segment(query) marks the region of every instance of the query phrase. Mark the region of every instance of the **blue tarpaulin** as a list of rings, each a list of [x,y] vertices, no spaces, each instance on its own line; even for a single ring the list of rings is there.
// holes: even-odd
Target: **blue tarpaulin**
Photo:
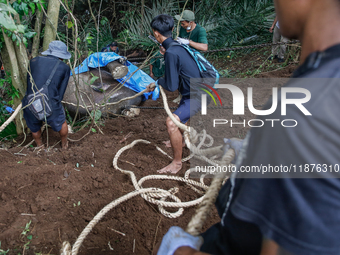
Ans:
[[[152,78],[143,71],[139,69],[131,78],[130,76],[133,72],[137,70],[138,68],[130,62],[126,60],[126,65],[128,68],[128,73],[125,77],[116,80],[119,82],[123,82],[127,80],[124,85],[125,86],[137,92],[141,92],[151,83],[156,82]],[[109,63],[113,61],[118,60],[121,56],[113,52],[101,52],[92,54],[81,63],[81,65],[74,69],[76,74],[86,72],[90,70],[90,68],[96,68],[105,66]],[[148,93],[144,93],[145,99],[148,99],[149,96],[152,95],[152,99],[155,100],[159,97],[160,90],[157,86],[154,91]]]
[[[13,108],[6,106],[4,106],[7,112],[11,113],[15,111]]]

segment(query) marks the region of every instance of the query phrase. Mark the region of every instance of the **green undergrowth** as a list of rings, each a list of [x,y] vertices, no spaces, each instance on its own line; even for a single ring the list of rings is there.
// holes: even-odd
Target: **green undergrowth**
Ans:
[[[0,79],[0,126],[9,118],[11,114],[6,110],[6,107],[13,107],[13,101],[15,98],[19,98],[19,92],[12,84],[11,76],[9,72],[7,72],[4,78]],[[5,139],[5,140],[14,138],[17,136],[15,123],[11,122],[1,133],[0,131],[0,138]]]

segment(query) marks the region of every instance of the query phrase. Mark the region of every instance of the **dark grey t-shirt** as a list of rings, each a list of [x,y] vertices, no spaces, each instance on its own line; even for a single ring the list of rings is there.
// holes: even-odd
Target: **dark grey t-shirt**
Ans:
[[[303,80],[291,80],[285,87],[296,87],[309,89],[311,96],[311,100],[303,105],[313,116],[306,116],[294,105],[288,105],[286,119],[294,119],[298,121],[298,126],[289,129],[277,124],[274,128],[269,125],[259,128],[252,128],[248,135],[243,157],[239,159],[239,166],[281,165],[288,166],[292,165],[317,164],[325,165],[326,172],[315,172],[311,175],[305,174],[299,176],[287,173],[278,174],[275,179],[245,178],[239,174],[227,182],[221,191],[217,201],[217,205],[222,221],[214,227],[216,231],[204,236],[206,243],[202,250],[216,254],[259,254],[263,237],[273,240],[286,250],[294,254],[303,254],[314,255],[327,254],[331,255],[340,254],[340,244],[339,240],[340,226],[340,179],[333,177],[339,177],[335,170],[340,163],[340,78],[340,45],[336,45],[323,52],[312,53],[301,67],[294,73],[293,78],[309,78],[310,82]],[[281,112],[281,101],[279,100],[277,110],[269,116],[256,117],[260,119],[282,119]],[[217,242],[210,240],[208,235],[215,236],[217,228],[221,239]],[[300,98],[302,94],[291,94],[290,97]],[[271,99],[264,108],[271,108]],[[330,175],[330,167],[334,168]],[[210,251],[208,246],[213,247]]]

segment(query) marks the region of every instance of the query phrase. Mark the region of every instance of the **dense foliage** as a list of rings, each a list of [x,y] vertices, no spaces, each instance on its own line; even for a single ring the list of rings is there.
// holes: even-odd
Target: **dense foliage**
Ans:
[[[174,16],[181,13],[184,7],[195,12],[196,22],[207,29],[209,49],[216,49],[234,45],[252,44],[270,41],[271,35],[268,30],[275,16],[272,0],[187,0],[129,0],[120,2],[107,0],[62,0],[62,6],[59,13],[59,19],[57,35],[57,39],[64,41],[73,55],[71,61],[78,60],[72,65],[76,66],[91,53],[98,51],[112,41],[118,41],[120,49],[142,49],[148,51],[155,49],[155,45],[147,36],[151,33],[150,22],[156,15],[164,13]],[[22,41],[27,48],[28,55],[30,54],[35,33],[34,27],[38,11],[43,11],[46,15],[48,0],[18,0],[12,1],[0,0],[0,25],[4,31],[0,36],[0,50],[4,44],[4,34],[10,37],[17,45]],[[5,79],[0,82],[2,88],[0,96],[0,124],[8,117],[8,113],[4,111],[4,105],[13,106],[13,97],[17,96],[18,92],[10,82],[10,76],[7,75]],[[44,14],[42,30],[40,36],[40,52],[42,48],[42,43],[44,36],[44,27],[49,20]],[[176,36],[176,26],[173,34]],[[78,46],[74,47],[76,41]]]
[[[174,16],[181,13],[185,4],[187,9],[193,10],[196,15],[196,19],[197,23],[205,27],[207,31],[210,49],[220,48],[236,44],[251,43],[267,41],[270,37],[268,30],[274,18],[274,9],[273,2],[269,0],[208,0],[196,1],[192,0],[187,2],[182,0],[164,0],[136,1],[132,0],[123,2],[107,1],[91,1],[92,7],[97,18],[99,7],[101,7],[101,12],[100,25],[101,23],[100,43],[99,47],[103,46],[108,43],[114,38],[118,40],[122,46],[129,48],[134,48],[151,49],[154,45],[147,37],[151,32],[150,23],[153,17],[159,14],[164,13]],[[85,35],[89,33],[94,40],[96,36],[96,32],[93,20],[86,12],[86,7],[87,1],[84,0],[77,3],[79,8],[82,1],[85,13],[80,17],[82,21],[86,23],[82,37],[85,41]],[[88,46],[91,50],[95,50],[95,43]],[[176,28],[173,32],[175,36]]]

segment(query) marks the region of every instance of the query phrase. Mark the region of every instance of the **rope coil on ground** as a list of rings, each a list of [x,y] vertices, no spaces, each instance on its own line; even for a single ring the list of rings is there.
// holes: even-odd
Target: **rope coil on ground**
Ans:
[[[105,214],[113,208],[123,202],[135,196],[140,195],[148,202],[158,205],[160,212],[165,216],[171,218],[179,217],[183,212],[183,208],[196,205],[201,203],[201,205],[197,210],[196,214],[189,223],[187,230],[191,234],[196,235],[200,232],[212,205],[217,197],[218,191],[226,177],[225,175],[219,175],[214,178],[210,187],[204,184],[204,179],[205,175],[201,176],[200,182],[189,179],[190,172],[194,169],[187,170],[184,177],[161,175],[154,175],[146,176],[137,181],[135,174],[131,171],[121,169],[118,165],[118,160],[123,152],[134,147],[137,143],[151,144],[151,142],[140,139],[134,141],[130,144],[120,149],[116,154],[113,160],[113,165],[115,169],[125,174],[129,175],[133,184],[135,191],[128,194],[115,200],[103,208],[91,221],[85,228],[77,239],[72,248],[68,242],[64,242],[61,251],[61,255],[76,255],[82,243],[86,237]],[[168,115],[178,127],[184,130],[185,143],[193,154],[186,158],[188,159],[195,156],[214,165],[218,164],[204,155],[214,152],[218,152],[222,154],[221,146],[204,150],[200,146],[212,146],[213,142],[213,138],[206,134],[205,130],[199,134],[194,129],[184,125],[175,119],[168,106],[166,96],[161,86],[160,89],[163,99],[164,106]],[[195,191],[200,194],[203,194],[202,190],[208,190],[206,194],[194,200],[187,202],[182,202],[175,194],[179,188],[173,188],[167,191],[159,188],[143,188],[142,185],[146,180],[171,180],[183,182],[189,185]],[[229,150],[225,156],[226,164],[230,164],[235,154],[233,150]],[[166,211],[163,207],[168,207],[179,208],[177,212],[171,213]],[[171,158],[168,154],[156,145],[157,150]],[[198,139],[201,139],[197,147],[191,142],[193,141],[196,143]],[[171,198],[174,202],[164,201]],[[211,141],[204,143],[207,138]]]

